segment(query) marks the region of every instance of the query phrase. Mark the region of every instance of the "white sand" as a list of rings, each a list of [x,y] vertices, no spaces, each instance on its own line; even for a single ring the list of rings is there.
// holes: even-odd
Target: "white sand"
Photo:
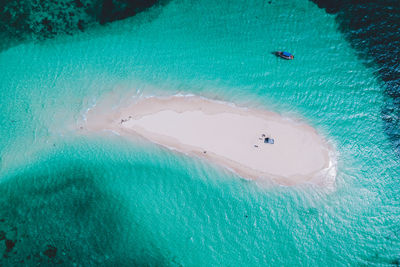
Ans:
[[[332,177],[328,177],[328,172],[333,166],[330,157],[330,150],[328,145],[315,129],[305,124],[285,118],[275,113],[266,111],[241,108],[225,103],[208,100],[198,97],[187,97],[148,98],[104,116],[88,113],[87,128],[93,130],[110,129],[123,136],[138,135],[157,144],[186,153],[193,154],[212,160],[217,163],[232,170],[244,178],[272,180],[280,184],[289,185],[307,182],[312,182],[318,184],[325,184],[328,180],[332,181]],[[263,135],[274,139],[274,144],[265,144]]]

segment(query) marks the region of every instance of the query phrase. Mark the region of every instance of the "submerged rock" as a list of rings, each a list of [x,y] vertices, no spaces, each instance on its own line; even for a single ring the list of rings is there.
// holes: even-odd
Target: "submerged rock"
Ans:
[[[100,23],[104,24],[104,23],[112,21],[117,20],[123,19],[134,15],[150,7],[155,4],[158,0],[104,0],[102,4],[102,8],[100,18]]]
[[[56,256],[57,252],[57,248],[53,246],[49,245],[47,245],[47,249],[43,252],[43,254],[50,258],[54,258]]]
[[[12,240],[6,239],[5,241],[6,249],[6,253],[11,252],[14,247],[16,243],[17,242]]]
[[[82,19],[88,24],[95,19],[88,13],[88,12],[93,4],[91,1],[85,1],[86,3],[82,5],[78,5],[72,0],[48,1],[43,1],[35,0],[31,1],[27,0],[18,1],[14,1],[2,2],[0,5],[0,30],[5,32],[14,37],[23,38],[31,35],[40,39],[48,38],[60,33],[72,34],[76,29],[78,20]]]
[[[4,231],[0,231],[0,240],[4,240],[6,236],[6,233]]]

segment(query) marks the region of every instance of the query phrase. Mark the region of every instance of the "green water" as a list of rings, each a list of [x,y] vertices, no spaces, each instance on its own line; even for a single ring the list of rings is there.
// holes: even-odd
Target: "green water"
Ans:
[[[379,82],[373,75],[374,69],[363,64],[337,29],[334,17],[305,0],[273,2],[255,1],[197,1],[176,0],[163,7],[153,8],[134,17],[73,36],[63,36],[40,43],[23,43],[0,53],[0,220],[0,230],[5,232],[7,239],[17,241],[12,250],[7,252],[5,242],[0,240],[0,265],[10,266],[42,264],[126,266],[139,265],[164,266],[238,266],[389,265],[400,261],[399,161],[382,129],[381,108],[385,100]],[[84,118],[86,110],[108,95],[113,97],[113,104],[126,97],[174,94],[194,94],[248,106],[268,109],[305,120],[326,137],[336,150],[338,173],[334,189],[325,189],[307,185],[292,187],[260,187],[254,182],[244,180],[212,164],[163,149],[153,144],[129,142],[113,135],[92,137],[78,135],[70,128]],[[295,61],[284,61],[270,54],[276,50],[289,50],[295,54]],[[51,259],[43,253],[49,245],[57,247],[57,255]]]

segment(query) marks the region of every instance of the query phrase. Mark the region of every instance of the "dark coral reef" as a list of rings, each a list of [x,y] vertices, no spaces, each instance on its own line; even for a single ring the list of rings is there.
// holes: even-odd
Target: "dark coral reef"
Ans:
[[[11,0],[13,1],[0,0],[0,31],[3,37],[18,39],[22,39],[32,37],[39,40],[53,37],[58,34],[71,34],[84,30],[92,25],[101,24],[123,19],[134,15],[160,2],[156,0],[54,0]]]

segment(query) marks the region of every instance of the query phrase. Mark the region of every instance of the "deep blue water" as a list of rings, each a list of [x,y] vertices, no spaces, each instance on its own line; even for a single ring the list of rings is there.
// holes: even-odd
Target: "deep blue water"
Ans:
[[[377,76],[381,81],[384,92],[387,97],[386,103],[382,108],[382,119],[385,123],[384,130],[393,144],[394,148],[400,153],[400,2],[396,0],[379,0],[359,1],[355,0],[347,1],[315,0],[311,0],[320,7],[325,9],[328,13],[336,15],[336,20],[340,29],[353,48],[357,51],[356,55],[363,61],[366,66],[374,68]]]

